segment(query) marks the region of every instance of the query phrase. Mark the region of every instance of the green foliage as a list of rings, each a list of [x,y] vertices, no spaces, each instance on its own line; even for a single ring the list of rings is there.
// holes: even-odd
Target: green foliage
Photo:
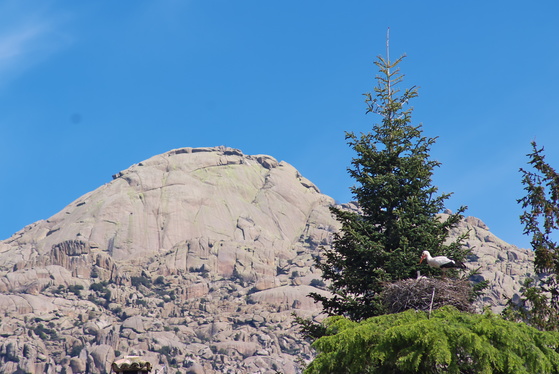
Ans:
[[[346,133],[346,139],[356,154],[348,171],[357,183],[351,190],[362,211],[358,213],[332,207],[331,211],[342,226],[340,232],[334,235],[333,249],[325,251],[323,259],[317,259],[317,266],[322,270],[323,278],[328,280],[333,297],[312,293],[311,297],[321,302],[325,311],[331,315],[343,315],[353,320],[359,320],[384,313],[379,297],[385,283],[415,277],[418,269],[427,274],[435,274],[439,271],[417,265],[422,250],[429,250],[434,255],[447,255],[462,261],[469,252],[461,247],[462,238],[450,244],[445,244],[450,229],[454,227],[462,217],[465,206],[442,222],[436,215],[444,210],[444,201],[451,195],[447,194],[437,195],[438,189],[432,185],[433,170],[441,164],[429,158],[430,147],[435,143],[435,139],[422,136],[422,125],[411,125],[412,108],[408,107],[409,101],[417,96],[417,90],[413,87],[401,93],[396,87],[403,78],[397,67],[402,58],[392,63],[380,57],[376,64],[380,71],[374,95],[366,94],[367,112],[379,115],[382,119],[381,123],[373,126],[372,132],[358,136],[350,132]]]
[[[111,311],[116,315],[120,315],[122,312],[122,307],[118,306],[114,307]]]
[[[39,324],[34,328],[32,329],[34,333],[38,336],[43,340],[50,340],[54,341],[58,340],[58,335],[55,329],[46,328],[43,324]]]
[[[507,307],[503,310],[502,314],[504,318],[517,322],[522,321],[541,330],[547,331],[558,330],[559,324],[559,315],[557,310],[551,306],[548,295],[544,291],[539,283],[535,280],[531,278],[527,278],[524,282],[523,286],[520,290],[520,299],[515,301],[509,300]]]
[[[326,328],[323,324],[317,323],[310,319],[306,319],[296,315],[295,313],[292,313],[293,318],[298,325],[300,329],[300,333],[308,340],[313,341],[325,335],[326,333]]]
[[[157,352],[163,355],[168,356],[172,353],[172,347],[168,346],[162,346]]]
[[[141,276],[132,276],[131,279],[131,283],[134,287],[138,288],[141,286],[143,286],[147,288],[151,288],[152,283],[150,278],[145,275],[142,274]]]
[[[55,295],[60,295],[64,293],[64,289],[65,289],[64,285],[59,285],[59,286],[51,292]]]
[[[305,370],[304,374],[339,373],[389,373],[394,374],[417,373],[477,373],[498,374],[559,373],[559,332],[543,332],[525,324],[507,321],[496,315],[489,313],[482,315],[462,313],[451,307],[445,307],[433,312],[430,319],[427,313],[410,310],[400,313],[369,318],[361,322],[354,322],[339,316],[327,318],[327,335],[320,338],[313,343],[313,347],[318,351],[318,355]]]
[[[95,295],[91,294],[88,296],[88,300],[102,307],[107,308],[110,302],[112,296],[111,291],[107,288],[108,282],[104,281],[97,283],[92,283],[89,288],[89,289],[95,293]]]
[[[163,346],[157,351],[161,356],[165,356],[167,358],[167,362],[172,366],[176,366],[177,361],[176,360],[172,355],[176,354],[176,349],[173,348],[169,346]]]
[[[520,170],[523,174],[522,182],[527,195],[518,201],[525,210],[520,218],[525,227],[524,233],[532,236],[531,244],[536,253],[535,267],[539,273],[552,272],[559,276],[559,250],[557,242],[551,239],[551,235],[555,230],[559,230],[559,174],[546,162],[543,153],[544,148],[538,148],[536,143],[532,142],[533,153],[527,154],[530,158],[529,163],[536,171],[527,171],[521,168]]]
[[[312,279],[310,282],[310,286],[318,288],[322,288],[326,286],[325,282],[321,279]]]
[[[91,290],[99,293],[103,293],[107,291],[107,282],[105,281],[97,283],[92,283],[89,288]]]
[[[81,290],[85,289],[84,288],[83,285],[69,285],[68,287],[68,291],[73,293],[77,296],[80,297],[81,295]]]
[[[528,164],[532,167],[532,171],[520,169],[523,175],[522,182],[527,195],[518,200],[524,210],[520,218],[521,222],[524,226],[524,234],[531,235],[531,245],[535,253],[534,267],[538,276],[537,280],[527,280],[523,288],[521,300],[517,302],[510,301],[504,315],[514,320],[522,320],[538,328],[545,330],[559,330],[559,244],[552,239],[552,235],[559,230],[559,175],[545,160],[544,149],[538,147],[536,143],[532,142],[532,153],[528,154],[529,160]]]
[[[165,277],[163,276],[158,276],[154,282],[154,285],[164,285],[166,284],[165,279]]]

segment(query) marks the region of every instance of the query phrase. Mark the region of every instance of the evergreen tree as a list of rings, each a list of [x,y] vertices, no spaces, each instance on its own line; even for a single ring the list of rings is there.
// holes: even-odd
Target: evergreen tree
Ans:
[[[520,169],[523,175],[522,182],[527,195],[518,200],[524,210],[520,218],[521,222],[524,226],[524,234],[531,235],[531,245],[535,253],[534,267],[537,275],[537,279],[528,279],[524,286],[520,303],[514,304],[509,302],[509,307],[506,311],[507,316],[514,319],[523,320],[532,325],[544,330],[559,330],[559,245],[553,238],[553,234],[559,230],[559,174],[545,161],[544,150],[532,142],[532,152],[528,154],[529,160],[528,164],[532,167],[532,171]]]
[[[436,187],[432,185],[432,175],[439,162],[430,159],[429,151],[436,139],[422,136],[422,125],[411,125],[412,110],[408,102],[418,95],[415,87],[401,91],[396,86],[404,79],[397,67],[403,57],[393,62],[381,57],[375,63],[380,73],[376,78],[378,82],[373,94],[366,94],[367,112],[380,115],[382,122],[373,126],[372,132],[358,136],[351,132],[346,132],[346,139],[356,155],[348,172],[357,183],[351,190],[362,211],[357,212],[331,207],[332,213],[341,224],[341,231],[334,236],[333,248],[324,252],[324,259],[317,259],[317,267],[322,270],[324,279],[330,281],[329,287],[334,296],[327,297],[314,293],[309,296],[322,303],[325,312],[331,315],[344,315],[355,321],[383,313],[379,295],[385,283],[416,276],[417,269],[427,274],[436,272],[418,264],[421,252],[427,250],[436,255],[447,255],[462,261],[468,252],[461,247],[461,240],[445,245],[449,231],[462,217],[463,207],[442,222],[436,215],[442,212],[449,194],[438,195]]]
[[[433,373],[476,374],[480,373],[503,374],[559,373],[559,332],[543,332],[525,324],[507,321],[489,312],[483,315],[462,313],[451,307],[444,307],[433,312],[431,316],[424,312],[409,310],[405,312],[375,317],[359,322],[354,322],[339,316],[331,317],[326,320],[326,335],[312,343],[318,354],[306,369],[304,374],[356,373],[389,373],[393,374],[420,373]]]

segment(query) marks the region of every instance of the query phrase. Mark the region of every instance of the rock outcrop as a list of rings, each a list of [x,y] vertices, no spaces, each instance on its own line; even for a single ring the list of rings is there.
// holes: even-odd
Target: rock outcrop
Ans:
[[[479,310],[489,306],[492,311],[498,313],[502,311],[507,301],[520,291],[521,286],[525,278],[534,275],[533,263],[534,259],[534,254],[531,250],[519,248],[513,245],[508,244],[491,233],[486,225],[480,219],[473,217],[467,217],[452,231],[451,236],[455,237],[465,232],[470,232],[469,237],[464,243],[471,249],[472,254],[468,259],[468,268],[473,269],[479,269],[479,275],[475,276],[475,281],[489,281],[489,287],[481,298],[476,304]],[[443,220],[446,215],[442,214]]]
[[[332,235],[339,227],[327,208],[335,203],[289,164],[264,155],[249,156],[233,148],[183,148],[155,156],[115,175],[111,182],[81,197],[49,219],[31,224],[0,243],[0,367],[0,373],[109,373],[112,361],[128,354],[142,355],[157,367],[165,365],[175,373],[298,373],[299,361],[312,358],[311,348],[297,332],[292,313],[307,318],[321,319],[320,307],[305,295],[311,292],[326,293],[319,272],[312,265],[322,249],[331,245]],[[531,253],[507,244],[492,235],[480,220],[470,217],[464,221],[455,234],[470,228],[472,235],[467,244],[474,248],[473,266],[481,266],[481,277],[490,281],[492,287],[478,305],[489,304],[497,311],[518,289],[521,279],[531,272]]]

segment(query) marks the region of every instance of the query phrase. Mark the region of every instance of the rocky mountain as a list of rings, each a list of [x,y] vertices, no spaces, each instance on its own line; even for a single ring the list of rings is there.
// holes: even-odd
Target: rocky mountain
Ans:
[[[125,355],[140,355],[149,360],[162,373],[298,373],[301,362],[312,358],[312,350],[298,333],[292,314],[320,320],[320,307],[305,295],[311,292],[326,292],[319,273],[312,265],[323,248],[328,247],[338,226],[327,208],[335,202],[289,164],[265,155],[245,155],[237,149],[219,147],[176,149],[141,162],[113,176],[111,182],[81,197],[49,219],[31,224],[0,244],[0,373],[109,373],[111,362]],[[468,244],[474,251],[469,267],[481,267],[480,279],[491,281],[491,287],[477,307],[488,305],[498,311],[507,299],[517,292],[522,278],[531,273],[531,252],[510,245],[495,237],[479,219],[468,216],[454,234],[470,229]]]

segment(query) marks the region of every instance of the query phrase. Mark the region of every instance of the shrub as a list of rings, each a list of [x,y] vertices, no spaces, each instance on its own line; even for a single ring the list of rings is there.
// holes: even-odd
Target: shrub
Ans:
[[[81,290],[85,289],[84,288],[82,285],[72,285],[68,286],[68,291],[74,293],[77,297],[81,296]]]
[[[325,282],[323,280],[319,279],[312,279],[310,283],[310,286],[320,288],[325,287]]]
[[[336,316],[326,320],[326,335],[316,340],[312,345],[319,353],[306,369],[304,374],[341,373],[362,373],[369,372],[406,374],[411,373],[487,373],[504,374],[555,373],[559,372],[559,332],[542,332],[523,323],[511,322],[491,313],[481,315],[460,312],[454,307],[444,307],[433,312],[430,317],[426,312],[411,310],[402,313],[385,315],[370,318],[360,322],[353,322],[343,317]]]
[[[43,324],[38,324],[33,330],[33,332],[43,340],[58,340],[58,336],[56,330],[47,328],[45,328]]]
[[[137,288],[140,286],[145,286],[143,287],[150,288],[151,286],[151,279],[143,275],[141,276],[132,276],[131,279],[131,285]]]
[[[107,282],[105,281],[102,282],[96,283],[92,283],[89,288],[91,290],[97,292],[103,292],[107,291],[106,285],[107,287]]]

